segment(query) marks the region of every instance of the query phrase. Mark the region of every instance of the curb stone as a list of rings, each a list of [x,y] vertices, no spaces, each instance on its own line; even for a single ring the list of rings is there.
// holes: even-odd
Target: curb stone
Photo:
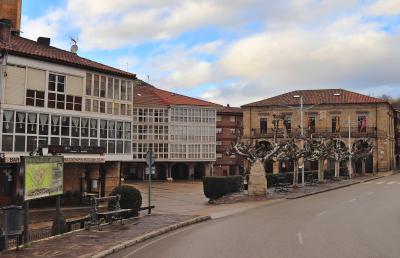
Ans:
[[[394,173],[391,174],[378,176],[376,176],[372,178],[365,179],[360,181],[334,187],[326,189],[320,191],[312,192],[304,194],[297,196],[292,197],[288,197],[285,199],[297,199],[314,195],[338,189],[347,187],[365,182],[376,180],[382,178],[393,175]]]
[[[195,218],[191,219],[175,224],[156,230],[149,232],[137,237],[114,246],[108,249],[98,253],[94,255],[89,255],[84,257],[98,258],[102,258],[106,256],[131,246],[145,241],[146,240],[150,239],[177,229],[179,228],[209,220],[212,218],[209,216],[200,216]]]

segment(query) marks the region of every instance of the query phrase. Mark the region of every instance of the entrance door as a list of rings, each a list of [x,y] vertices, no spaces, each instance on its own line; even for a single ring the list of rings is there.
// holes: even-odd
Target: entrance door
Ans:
[[[13,173],[12,169],[0,169],[0,206],[10,205],[12,202],[13,197],[15,192],[15,177]]]

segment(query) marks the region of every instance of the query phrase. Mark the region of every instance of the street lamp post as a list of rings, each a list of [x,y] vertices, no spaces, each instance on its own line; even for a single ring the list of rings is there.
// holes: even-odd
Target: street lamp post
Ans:
[[[300,122],[301,130],[301,148],[303,151],[304,145],[304,113],[303,104],[303,96],[299,95],[295,95],[294,98],[299,98],[300,100],[300,106],[301,124]],[[302,185],[304,188],[305,184],[305,173],[304,162],[304,158],[303,156],[302,173]]]

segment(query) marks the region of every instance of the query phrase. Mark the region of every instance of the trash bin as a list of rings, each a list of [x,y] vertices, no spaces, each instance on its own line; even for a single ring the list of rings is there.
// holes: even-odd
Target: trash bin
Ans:
[[[21,235],[23,230],[22,227],[22,207],[13,205],[12,206],[8,206],[1,208],[2,212],[2,228],[0,232],[2,232],[0,235],[0,250],[7,249],[8,245],[8,241],[9,237],[12,237]]]

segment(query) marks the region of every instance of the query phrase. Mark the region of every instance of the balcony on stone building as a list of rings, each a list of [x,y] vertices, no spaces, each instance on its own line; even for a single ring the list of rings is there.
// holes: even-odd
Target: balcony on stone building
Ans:
[[[339,138],[348,138],[349,134],[349,129],[345,127],[340,128],[336,129],[329,127],[323,128],[316,128],[313,130],[304,129],[304,133],[307,137],[307,135],[311,134],[313,138],[326,138],[330,137]],[[379,135],[383,136],[384,132],[377,132],[376,127],[368,127],[361,129],[357,127],[351,127],[351,138],[375,138]],[[273,130],[269,128],[266,130],[262,130],[258,128],[252,128],[252,138],[262,138],[273,139],[275,134]],[[297,128],[289,131],[286,137],[290,138],[294,137],[296,138],[300,138],[301,132],[299,128]],[[279,128],[276,135],[278,139],[284,138],[284,132],[283,128]]]

